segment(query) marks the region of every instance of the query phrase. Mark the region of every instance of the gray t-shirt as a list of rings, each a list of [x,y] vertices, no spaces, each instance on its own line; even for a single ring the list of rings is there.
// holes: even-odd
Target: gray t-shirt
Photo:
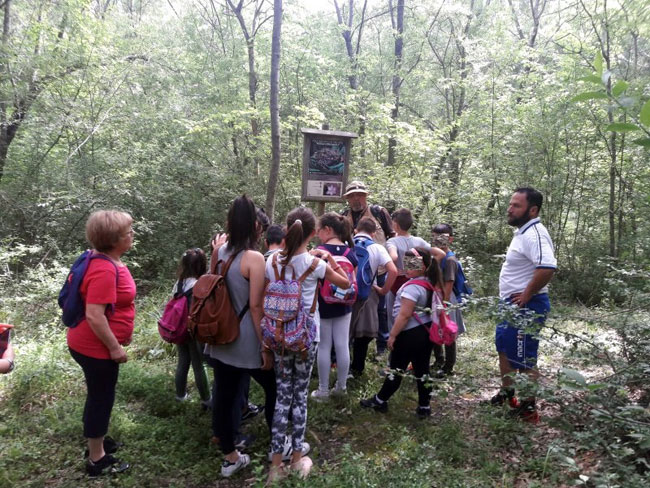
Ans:
[[[396,264],[398,271],[403,271],[403,262],[405,253],[410,249],[416,247],[422,247],[430,250],[431,248],[430,244],[420,237],[412,236],[407,237],[403,236],[398,236],[389,239],[386,243],[386,247],[389,251],[392,248],[396,249],[398,256],[398,260]]]
[[[430,314],[419,310],[420,308],[431,308],[431,299],[429,290],[420,285],[413,284],[409,281],[398,290],[393,308],[392,314],[394,322],[398,316],[401,308],[401,302],[404,298],[415,302],[415,313],[418,315],[419,321],[412,317],[410,317],[403,331],[409,330],[423,324],[429,323],[432,319]]]

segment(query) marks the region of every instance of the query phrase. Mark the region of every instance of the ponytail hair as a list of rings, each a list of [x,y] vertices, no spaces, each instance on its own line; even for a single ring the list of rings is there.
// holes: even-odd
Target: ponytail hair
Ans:
[[[253,201],[244,194],[233,201],[228,212],[226,230],[228,237],[228,246],[235,252],[257,248],[258,233],[257,224],[258,219],[257,210]]]
[[[346,243],[349,247],[353,248],[354,244],[352,236],[352,231],[350,222],[344,217],[334,212],[328,212],[319,218],[319,223],[320,227],[330,227],[334,232],[340,241]]]
[[[286,222],[287,228],[285,239],[285,246],[281,252],[281,264],[284,265],[288,264],[296,252],[309,236],[314,232],[316,225],[316,219],[311,209],[306,207],[300,207],[291,211],[287,216]]]
[[[202,248],[192,248],[186,250],[182,256],[177,271],[177,280],[182,281],[188,278],[198,278],[207,272],[207,258]]]

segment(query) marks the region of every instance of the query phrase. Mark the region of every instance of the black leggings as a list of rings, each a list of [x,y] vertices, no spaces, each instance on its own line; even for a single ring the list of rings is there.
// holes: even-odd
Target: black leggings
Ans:
[[[89,438],[99,438],[106,435],[115,398],[115,392],[120,365],[111,359],[98,359],[89,357],[69,349],[71,355],[83,370],[87,387],[87,395],[83,413],[84,437]]]
[[[357,373],[361,373],[364,371],[366,358],[367,356],[368,347],[373,338],[369,337],[357,337],[353,339],[352,348],[352,358],[350,366],[351,370]]]
[[[432,348],[432,344],[429,339],[429,333],[423,324],[400,333],[395,341],[389,364],[391,369],[399,369],[405,371],[409,363],[413,363],[413,369],[417,382],[419,406],[429,406],[432,386],[426,386],[421,377],[429,374],[429,364]],[[377,395],[380,400],[387,401],[399,389],[402,379],[402,375],[397,374],[387,376],[380,391]]]
[[[208,362],[213,367],[217,392],[213,407],[213,425],[220,442],[220,448],[225,455],[235,451],[235,437],[239,422],[234,421],[241,416],[241,400],[247,375],[251,377],[263,388],[265,395],[265,417],[270,433],[271,429],[276,400],[276,384],[274,370],[244,369],[232,366],[212,358]]]

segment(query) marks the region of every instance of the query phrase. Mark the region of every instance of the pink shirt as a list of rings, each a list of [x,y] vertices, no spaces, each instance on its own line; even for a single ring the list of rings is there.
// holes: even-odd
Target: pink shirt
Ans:
[[[115,304],[114,313],[107,312],[108,325],[120,344],[129,343],[133,333],[135,313],[134,301],[136,293],[136,285],[127,267],[118,265],[119,275],[116,288],[116,268],[112,263],[102,259],[93,259],[90,264],[81,285],[80,292],[85,304]],[[109,349],[103,344],[90,327],[85,317],[75,328],[69,328],[67,334],[67,342],[70,349],[86,356],[98,359],[110,359]]]

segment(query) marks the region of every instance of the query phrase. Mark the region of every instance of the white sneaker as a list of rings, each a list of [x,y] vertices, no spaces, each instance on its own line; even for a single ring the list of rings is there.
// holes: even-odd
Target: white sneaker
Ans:
[[[315,390],[311,392],[311,398],[319,402],[327,400],[329,398],[330,392],[327,390],[321,390],[320,388]]]
[[[292,438],[290,435],[286,435],[282,454],[282,461],[289,461],[293,452],[292,442]],[[301,452],[303,456],[307,455],[310,452],[311,448],[310,444],[304,440]],[[268,455],[268,461],[271,462],[272,460],[273,452],[269,450]]]
[[[290,469],[298,474],[299,478],[305,479],[309,474],[313,465],[313,462],[309,456],[303,456],[299,461],[295,463],[290,465]]]
[[[250,464],[250,459],[249,455],[240,453],[238,460],[234,462],[230,462],[224,459],[221,469],[221,475],[224,477],[229,477]]]
[[[347,389],[345,388],[340,388],[337,384],[335,387],[330,390],[330,396],[337,397],[342,397],[347,395]]]

